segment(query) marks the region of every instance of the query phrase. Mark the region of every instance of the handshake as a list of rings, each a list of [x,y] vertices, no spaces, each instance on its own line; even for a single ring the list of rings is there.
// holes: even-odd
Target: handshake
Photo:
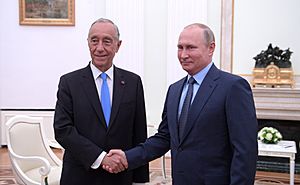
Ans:
[[[111,173],[118,173],[123,171],[127,169],[128,167],[128,163],[124,151],[117,149],[111,149],[107,155],[103,158],[101,165],[103,169]]]

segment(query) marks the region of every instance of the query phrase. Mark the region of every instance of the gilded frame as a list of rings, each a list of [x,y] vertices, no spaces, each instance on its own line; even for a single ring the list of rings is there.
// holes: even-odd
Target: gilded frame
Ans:
[[[74,26],[75,24],[75,0],[59,0],[61,1],[55,0],[50,1],[42,0],[19,0],[19,24],[22,25],[31,25],[54,26]]]

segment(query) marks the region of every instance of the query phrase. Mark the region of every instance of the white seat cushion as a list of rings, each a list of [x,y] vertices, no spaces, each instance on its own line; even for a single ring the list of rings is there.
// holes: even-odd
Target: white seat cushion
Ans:
[[[48,184],[51,185],[59,185],[61,173],[61,168],[59,167],[52,167],[50,173],[48,177]],[[41,181],[40,176],[39,169],[41,168],[34,168],[36,169],[32,169],[24,173],[29,177],[29,178],[37,182],[39,182]]]

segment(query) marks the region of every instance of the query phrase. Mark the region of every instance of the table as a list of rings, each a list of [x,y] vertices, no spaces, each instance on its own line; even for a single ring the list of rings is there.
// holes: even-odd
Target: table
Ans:
[[[267,144],[263,143],[260,141],[258,141],[258,155],[261,156],[283,157],[290,158],[290,185],[294,185],[294,180],[295,160],[295,154],[297,153],[296,149],[296,145],[295,141],[291,141],[283,140],[281,141],[280,141],[276,144]]]

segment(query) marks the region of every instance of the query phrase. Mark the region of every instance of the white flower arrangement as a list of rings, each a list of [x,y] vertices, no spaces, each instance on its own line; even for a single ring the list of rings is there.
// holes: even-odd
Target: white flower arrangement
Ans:
[[[281,139],[282,141],[282,136],[280,132],[276,129],[272,127],[263,127],[258,133],[258,139],[262,141],[263,143],[270,144],[277,144]]]

